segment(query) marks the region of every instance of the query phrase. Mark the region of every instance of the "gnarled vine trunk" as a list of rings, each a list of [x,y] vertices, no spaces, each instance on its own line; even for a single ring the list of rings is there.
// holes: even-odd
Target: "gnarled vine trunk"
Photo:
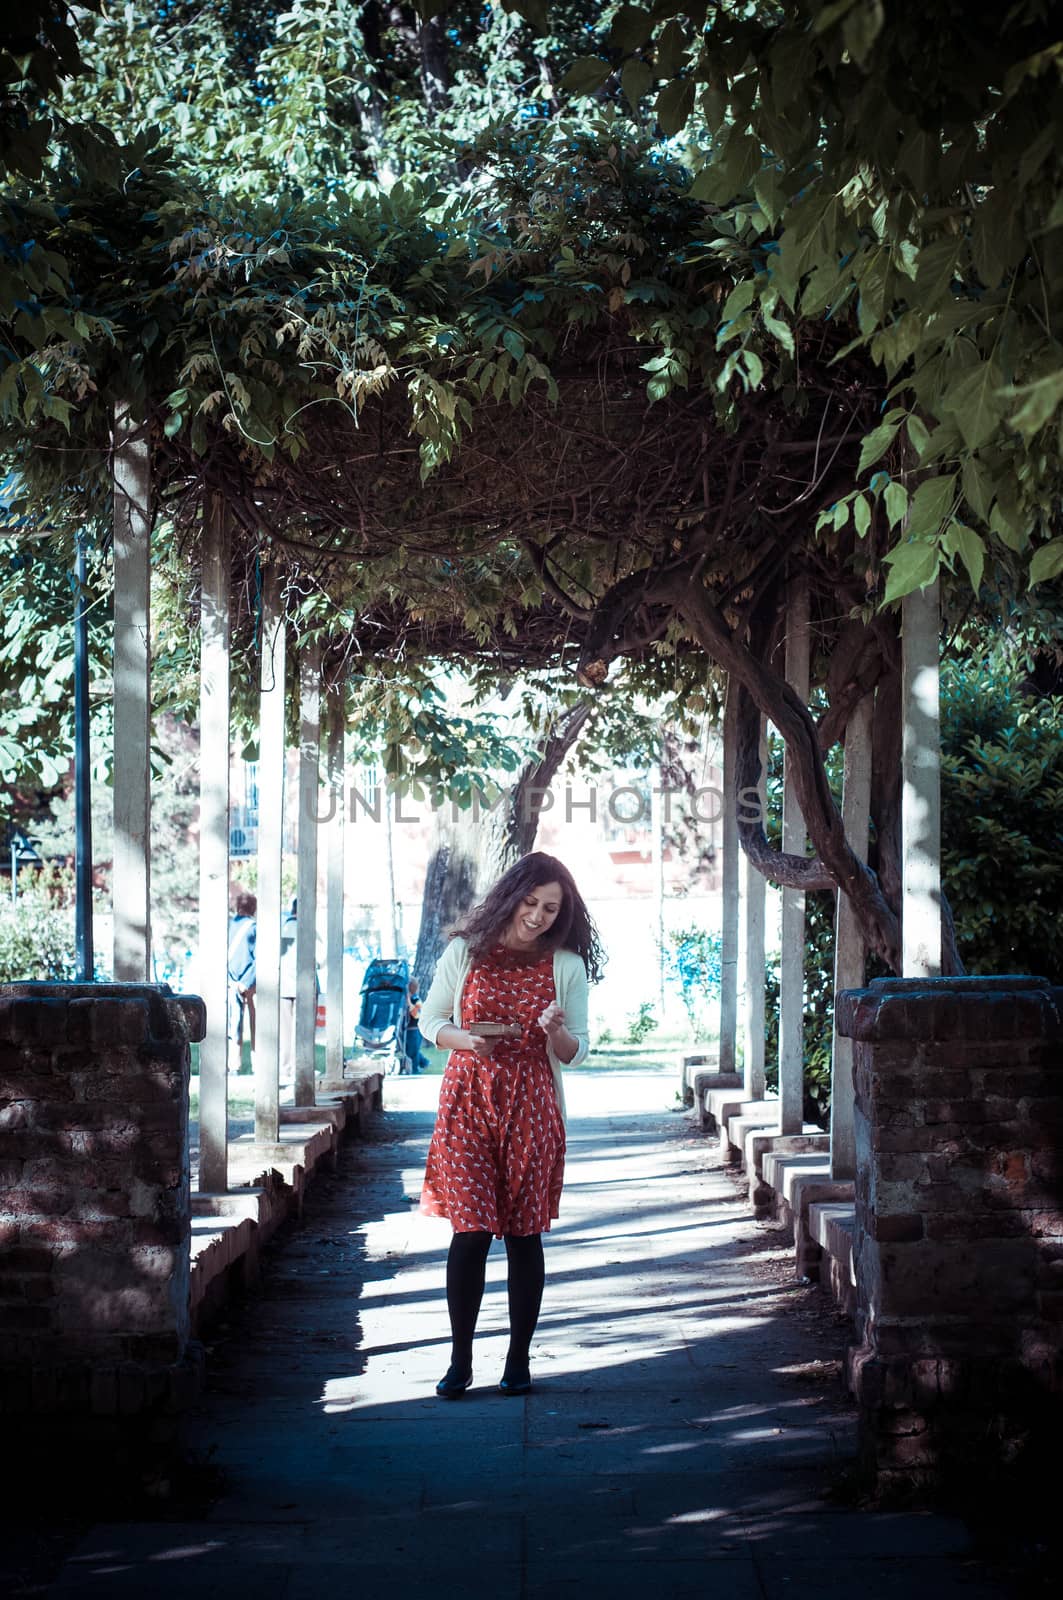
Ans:
[[[491,809],[470,807],[466,812],[447,806],[438,814],[436,838],[427,873],[414,970],[424,992],[447,940],[448,931],[501,875],[521,857],[533,849],[545,795],[569,751],[577,741],[594,706],[588,698],[563,713],[521,770],[516,782]]]

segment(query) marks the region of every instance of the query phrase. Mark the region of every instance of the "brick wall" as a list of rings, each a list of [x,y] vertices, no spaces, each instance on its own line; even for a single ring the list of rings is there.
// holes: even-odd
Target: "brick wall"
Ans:
[[[175,1410],[189,1384],[189,1257],[188,1086],[190,1041],[203,1037],[203,1002],[173,995],[163,986],[21,984],[0,986],[0,1399],[4,1412],[106,1417]]]
[[[855,1251],[858,1344],[850,1354],[850,1379],[859,1403],[865,1463],[879,1482],[912,1475],[946,1477],[957,1463],[1021,1440],[1040,1408],[1063,1394],[1063,993],[1036,979],[1004,977],[883,981],[838,996],[839,1029],[854,1040],[857,1233]]]

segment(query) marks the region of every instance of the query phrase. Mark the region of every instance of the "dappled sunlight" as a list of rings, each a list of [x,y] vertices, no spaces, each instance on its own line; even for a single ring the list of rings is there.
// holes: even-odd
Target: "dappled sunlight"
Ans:
[[[795,1283],[778,1231],[751,1223],[731,1183],[675,1119],[642,1117],[622,1149],[606,1117],[573,1158],[560,1221],[546,1241],[547,1291],[532,1354],[533,1392],[520,1402],[497,1392],[507,1341],[506,1259],[501,1242],[491,1246],[470,1391],[458,1403],[442,1404],[433,1390],[450,1357],[444,1281],[448,1229],[416,1213],[424,1124],[404,1140],[402,1114],[385,1117],[376,1142],[347,1148],[323,1224],[311,1219],[277,1255],[247,1329],[234,1392],[213,1397],[215,1422],[199,1438],[217,1457],[226,1485],[202,1538],[180,1527],[145,1552],[135,1529],[101,1541],[82,1557],[96,1583],[151,1587],[153,1573],[187,1572],[189,1589],[220,1560],[298,1571],[307,1528],[338,1571],[347,1572],[352,1548],[394,1565],[394,1576],[367,1592],[407,1592],[420,1573],[465,1575],[470,1548],[478,1552],[477,1586],[486,1572],[516,1572],[527,1555],[575,1574],[583,1562],[612,1591],[625,1569],[646,1594],[674,1592],[655,1584],[660,1571],[687,1573],[699,1594],[719,1586],[736,1600],[764,1600],[751,1552],[787,1552],[788,1529],[803,1529],[801,1550],[818,1553],[848,1518],[823,1499],[828,1476],[852,1458],[854,1417],[838,1389],[839,1334],[828,1350],[808,1318],[812,1292]],[[608,1146],[592,1163],[588,1155],[597,1136]],[[903,1528],[877,1540],[887,1552]]]

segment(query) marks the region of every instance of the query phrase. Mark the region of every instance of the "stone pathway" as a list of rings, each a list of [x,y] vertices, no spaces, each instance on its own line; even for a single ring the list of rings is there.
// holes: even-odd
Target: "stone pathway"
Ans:
[[[192,1441],[204,1463],[221,1469],[221,1494],[198,1521],[99,1525],[78,1544],[49,1593],[58,1597],[267,1597],[282,1600],[352,1592],[366,1600],[466,1600],[726,1596],[728,1600],[990,1599],[1009,1592],[971,1555],[965,1527],[947,1518],[852,1511],[840,1497],[853,1456],[854,1420],[837,1376],[848,1330],[814,1291],[792,1283],[789,1251],[778,1230],[756,1224],[705,1140],[674,1110],[672,1075],[573,1073],[569,1163],[562,1218],[547,1242],[547,1294],[533,1357],[534,1393],[520,1401],[496,1393],[505,1347],[504,1249],[492,1249],[473,1389],[461,1402],[439,1403],[431,1390],[448,1363],[443,1273],[447,1225],[418,1216],[416,1202],[439,1078],[386,1080],[386,1112],[369,1142],[347,1146],[337,1175],[317,1181],[304,1219],[269,1256],[262,1291],[216,1336],[209,1392],[193,1420]]]

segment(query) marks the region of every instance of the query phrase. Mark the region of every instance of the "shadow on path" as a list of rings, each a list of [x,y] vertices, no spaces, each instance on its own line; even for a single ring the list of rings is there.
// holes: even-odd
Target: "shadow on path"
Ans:
[[[631,1109],[634,1079],[626,1075],[618,1112],[607,1114],[609,1080],[581,1078],[573,1098],[568,1178],[560,1221],[547,1241],[547,1295],[533,1355],[534,1393],[520,1401],[498,1395],[506,1325],[503,1248],[491,1253],[473,1389],[460,1403],[439,1403],[432,1391],[448,1360],[443,1270],[448,1228],[415,1211],[439,1079],[388,1085],[403,1104],[379,1117],[370,1140],[346,1147],[337,1173],[315,1184],[303,1219],[268,1256],[262,1290],[216,1332],[208,1392],[189,1430],[193,1448],[221,1469],[222,1494],[196,1522],[98,1525],[79,1545],[49,1592],[56,1596],[252,1596],[297,1600],[335,1588],[371,1600],[573,1597],[724,1597],[734,1600],[874,1600],[886,1597],[985,1600],[1008,1593],[973,1557],[963,1525],[942,1517],[850,1511],[841,1495],[852,1467],[856,1421],[838,1378],[848,1329],[816,1292],[792,1281],[792,1254],[779,1230],[757,1223],[689,1119],[665,1110]],[[663,1077],[645,1075],[642,1106],[666,1101]]]

